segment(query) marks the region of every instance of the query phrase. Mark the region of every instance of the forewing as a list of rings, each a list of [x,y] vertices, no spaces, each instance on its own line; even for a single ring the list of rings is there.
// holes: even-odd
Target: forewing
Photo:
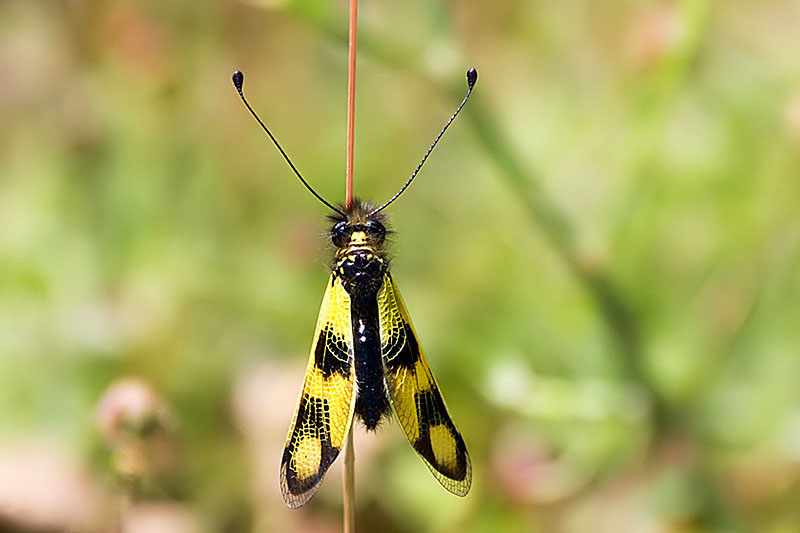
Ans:
[[[350,299],[340,280],[332,275],[328,284],[321,307],[301,395],[288,436],[281,462],[280,479],[282,494],[289,507],[295,508],[305,504],[318,488],[324,475],[341,450],[350,427],[355,406],[352,332],[350,312]]]
[[[408,313],[391,275],[387,274],[378,296],[382,358],[387,389],[391,404],[396,417],[413,447],[423,459],[439,482],[449,491],[460,496],[466,495],[471,485],[471,463],[462,437],[454,425],[419,343]]]

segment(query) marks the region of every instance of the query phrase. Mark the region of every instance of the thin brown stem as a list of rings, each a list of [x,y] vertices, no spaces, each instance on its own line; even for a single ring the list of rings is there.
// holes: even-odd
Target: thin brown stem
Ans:
[[[348,209],[352,207],[354,195],[353,176],[354,155],[355,95],[356,55],[357,21],[357,16],[358,0],[350,0],[349,25],[349,48],[348,81],[347,132],[346,188],[346,199],[345,204]]]
[[[348,210],[352,207],[354,196],[353,173],[354,154],[355,100],[357,17],[358,0],[349,0],[349,52],[348,75],[347,136],[346,183],[346,196],[345,205]],[[343,527],[344,533],[355,533],[355,503],[353,428],[352,424],[348,435],[344,453],[343,492]]]
[[[353,435],[354,428],[352,425],[347,438],[344,455],[343,493],[344,507],[344,533],[355,533],[355,496],[354,473],[354,458]]]

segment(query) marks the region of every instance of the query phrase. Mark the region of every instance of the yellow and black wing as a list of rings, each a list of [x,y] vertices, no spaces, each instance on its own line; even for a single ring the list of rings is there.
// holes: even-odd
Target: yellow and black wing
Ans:
[[[324,475],[341,450],[351,425],[355,405],[353,355],[350,298],[339,279],[332,275],[328,284],[321,307],[301,395],[288,436],[281,462],[280,479],[282,494],[289,507],[295,508],[305,504],[318,488]]]
[[[382,360],[389,399],[396,417],[413,447],[422,458],[438,481],[449,491],[460,496],[466,495],[470,488],[472,471],[469,456],[462,437],[453,423],[418,340],[406,308],[391,275],[387,273],[378,296]]]

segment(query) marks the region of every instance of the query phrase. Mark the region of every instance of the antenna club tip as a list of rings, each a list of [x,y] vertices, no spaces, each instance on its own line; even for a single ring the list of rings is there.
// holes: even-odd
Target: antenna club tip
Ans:
[[[235,87],[238,91],[242,90],[244,80],[244,76],[242,72],[238,70],[235,70],[232,76],[232,80]]]
[[[478,74],[477,70],[473,67],[468,70],[466,75],[469,88],[472,89],[476,83],[477,82]]]

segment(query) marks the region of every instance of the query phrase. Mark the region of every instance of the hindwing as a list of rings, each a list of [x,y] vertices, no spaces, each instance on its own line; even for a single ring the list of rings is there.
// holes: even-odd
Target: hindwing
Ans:
[[[471,462],[462,437],[454,425],[420,345],[407,310],[391,275],[387,273],[378,296],[382,362],[389,399],[396,417],[411,444],[427,465],[438,481],[449,491],[460,496],[466,495],[471,485]]]
[[[350,298],[339,278],[332,275],[324,296],[317,324],[302,391],[289,432],[281,461],[280,478],[282,494],[289,507],[295,508],[303,505],[315,493],[328,469],[341,451],[351,425],[355,404],[353,356]]]

